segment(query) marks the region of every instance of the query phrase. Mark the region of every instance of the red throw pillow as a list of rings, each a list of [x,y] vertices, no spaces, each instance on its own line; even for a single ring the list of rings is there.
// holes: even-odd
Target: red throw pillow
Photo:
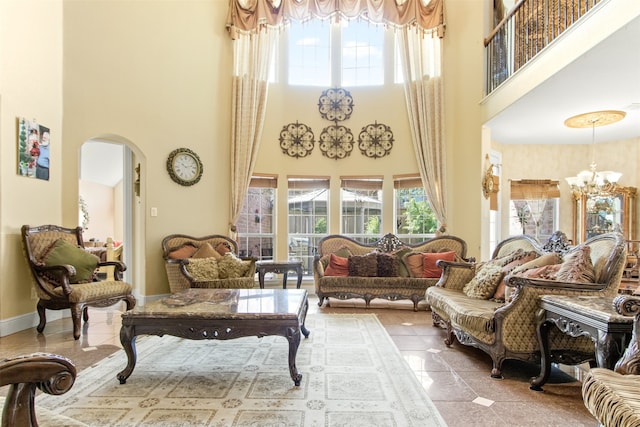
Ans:
[[[325,276],[349,276],[349,259],[337,256],[332,253],[330,256],[329,264],[325,272]]]
[[[436,262],[439,260],[454,261],[456,253],[453,251],[446,251],[448,252],[428,253],[426,252],[422,253],[423,259],[423,278],[438,278],[441,276],[442,270],[440,267],[436,266]]]

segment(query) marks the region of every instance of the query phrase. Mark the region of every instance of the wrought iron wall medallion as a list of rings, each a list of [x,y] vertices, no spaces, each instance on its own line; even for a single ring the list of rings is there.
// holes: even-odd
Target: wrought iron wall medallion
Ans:
[[[358,138],[358,146],[362,154],[371,158],[380,158],[389,154],[393,146],[393,134],[390,127],[384,124],[378,124],[377,121],[375,123],[364,126],[361,131]]]
[[[341,88],[331,88],[322,92],[318,104],[321,117],[327,120],[337,122],[347,120],[353,111],[353,99],[348,90]]]
[[[279,136],[280,146],[283,152],[283,153],[296,158],[305,157],[311,153],[315,144],[313,132],[310,127],[305,124],[296,122],[283,126]]]
[[[350,155],[353,148],[353,143],[354,137],[350,129],[338,124],[325,127],[320,135],[319,142],[320,151],[327,157],[333,159],[341,159]]]

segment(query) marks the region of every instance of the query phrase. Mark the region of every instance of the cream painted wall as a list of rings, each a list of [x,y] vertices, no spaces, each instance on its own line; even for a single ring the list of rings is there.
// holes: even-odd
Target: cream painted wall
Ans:
[[[134,234],[143,236],[144,254],[131,268],[145,268],[135,285],[143,295],[155,295],[169,292],[160,246],[162,238],[173,233],[201,235],[227,232],[229,196],[228,190],[231,88],[231,43],[225,29],[227,0],[191,0],[152,2],[125,1],[117,2],[64,2],[65,26],[64,156],[72,161],[77,161],[81,144],[91,138],[100,138],[108,134],[129,140],[139,159],[144,157],[141,201],[147,208],[142,210],[141,230],[134,230]],[[204,162],[204,173],[201,182],[191,187],[183,187],[171,181],[166,171],[166,159],[170,152],[179,147],[192,148]],[[63,200],[69,202],[77,199],[78,185],[77,169],[69,168],[64,180]],[[74,217],[73,209],[64,208],[65,221]],[[149,207],[157,207],[158,217],[149,217]],[[152,21],[153,27],[139,24]]]
[[[111,237],[115,240],[119,240],[115,235],[115,189],[113,187],[84,180],[80,180],[79,185],[79,190],[82,195],[87,207],[89,214],[89,221],[88,226],[83,233],[83,239],[87,241],[92,238],[102,242],[106,242],[107,237]]]
[[[502,167],[503,179],[500,185],[500,200],[503,208],[503,212],[501,224],[503,237],[509,236],[509,221],[507,208],[510,198],[509,183],[508,179],[555,179],[560,181],[560,219],[559,230],[565,232],[570,239],[573,234],[573,201],[569,187],[564,178],[568,176],[573,176],[581,170],[587,169],[592,160],[591,145],[553,145],[549,144],[523,145],[494,144],[493,148],[502,153]],[[599,170],[615,170],[623,173],[619,183],[625,186],[637,187],[640,180],[636,166],[640,160],[640,137],[635,139],[606,143],[596,144],[596,160]],[[638,221],[637,206],[636,202],[636,224]]]
[[[0,6],[0,320],[10,319],[30,312],[34,321],[36,300],[31,299],[31,277],[22,253],[20,229],[23,224],[37,225],[61,222],[61,192],[63,168],[62,151],[62,1],[52,0],[1,0]],[[50,156],[51,172],[50,181],[22,177],[17,174],[17,117],[34,119],[51,129],[51,151]]]

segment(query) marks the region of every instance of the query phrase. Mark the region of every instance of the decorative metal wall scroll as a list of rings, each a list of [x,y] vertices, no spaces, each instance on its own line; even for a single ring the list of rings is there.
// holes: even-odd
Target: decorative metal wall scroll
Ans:
[[[305,157],[311,153],[315,144],[313,132],[310,127],[305,124],[296,122],[283,126],[279,136],[280,146],[283,152],[283,153],[296,158]]]
[[[361,152],[364,155],[371,158],[380,158],[389,154],[393,146],[393,134],[390,127],[384,124],[379,123],[375,122],[375,123],[364,126],[361,131],[358,138],[358,145]]]
[[[348,90],[341,88],[331,88],[322,92],[318,104],[321,117],[327,120],[337,122],[343,121],[348,119],[353,111],[353,99]]]
[[[350,155],[353,148],[353,143],[354,137],[350,129],[338,124],[325,127],[320,135],[319,144],[320,151],[327,157],[333,159],[341,159]]]

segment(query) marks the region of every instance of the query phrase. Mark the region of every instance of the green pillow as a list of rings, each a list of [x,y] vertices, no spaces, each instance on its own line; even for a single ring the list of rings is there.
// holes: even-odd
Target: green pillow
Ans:
[[[99,261],[98,257],[73,244],[62,238],[55,241],[47,251],[43,259],[43,263],[47,266],[62,265],[71,265],[76,269],[76,274],[71,276],[69,280],[72,284],[91,282]]]

